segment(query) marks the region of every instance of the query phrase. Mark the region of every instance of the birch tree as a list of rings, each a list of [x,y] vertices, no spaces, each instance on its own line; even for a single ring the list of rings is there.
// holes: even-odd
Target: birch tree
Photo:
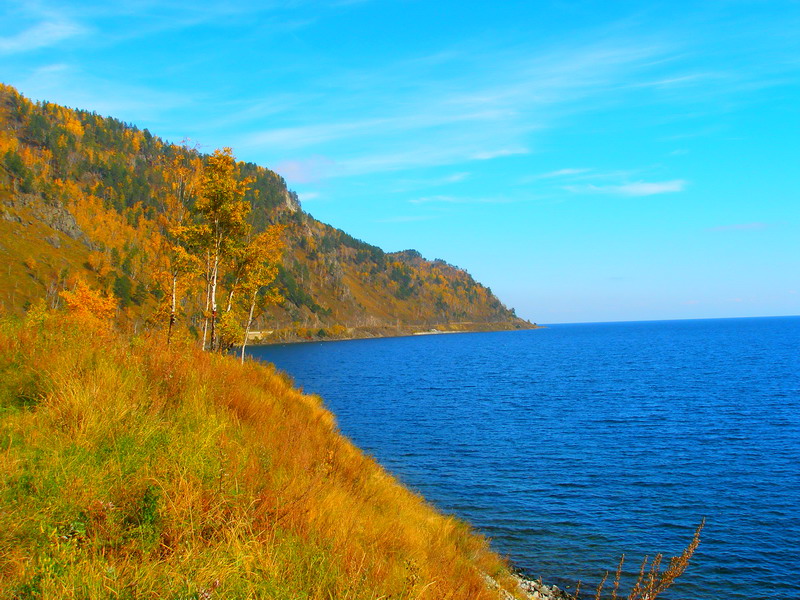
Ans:
[[[244,362],[245,348],[249,337],[249,333],[255,316],[255,311],[260,299],[262,308],[267,304],[280,302],[282,298],[276,289],[272,286],[278,274],[278,267],[285,244],[283,237],[285,226],[281,225],[272,225],[265,231],[258,235],[247,245],[245,250],[247,260],[241,277],[242,297],[249,302],[241,348],[241,361]]]
[[[199,197],[195,205],[195,210],[202,219],[201,232],[206,258],[206,312],[204,322],[203,346],[206,347],[206,333],[210,326],[210,338],[209,349],[217,350],[216,325],[218,315],[217,292],[221,263],[228,255],[236,240],[241,239],[248,230],[247,216],[251,208],[249,203],[243,199],[251,180],[238,180],[236,162],[230,147],[215,151],[207,160],[203,172]]]
[[[177,156],[163,166],[168,189],[162,200],[161,212],[157,218],[157,224],[162,240],[162,255],[164,263],[157,276],[169,290],[169,315],[167,341],[168,346],[176,319],[177,309],[181,294],[182,280],[196,269],[199,262],[197,258],[190,250],[196,236],[196,229],[190,218],[190,204],[198,187],[201,165],[199,157],[195,155],[189,157]]]

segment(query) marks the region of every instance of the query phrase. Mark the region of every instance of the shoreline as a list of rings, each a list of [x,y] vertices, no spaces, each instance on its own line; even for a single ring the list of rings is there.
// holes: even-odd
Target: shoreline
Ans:
[[[247,346],[268,346],[324,342],[350,341],[368,339],[377,339],[451,334],[480,333],[502,331],[521,331],[547,328],[534,323],[522,321],[514,322],[471,324],[482,326],[471,329],[439,329],[441,324],[428,330],[418,331],[382,332],[376,333],[373,328],[365,328],[360,331],[360,335],[337,337],[328,336],[315,339],[289,339],[270,341],[259,341],[249,342]],[[511,575],[517,585],[517,593],[523,594],[526,600],[573,600],[573,596],[556,585],[545,584],[541,579],[531,579],[512,568]],[[497,590],[502,600],[516,600],[517,596],[513,595],[488,574],[482,572],[482,577],[490,590]]]
[[[530,600],[573,600],[573,596],[555,585],[549,585],[545,584],[540,580],[531,580],[515,572],[511,577],[516,581],[518,589]],[[502,588],[496,580],[484,572],[483,577],[489,589],[498,591],[504,600],[515,600],[514,596],[506,590]]]
[[[263,337],[260,332],[251,332],[251,337],[248,341],[247,346],[264,346],[303,343],[346,341],[365,339],[376,339],[448,334],[531,330],[545,328],[537,324],[521,320],[520,321],[488,322],[468,322],[435,324],[426,329],[411,327],[401,328],[385,326],[370,326],[346,328],[341,334],[309,335],[300,335],[294,330],[288,328],[284,329],[270,330]]]

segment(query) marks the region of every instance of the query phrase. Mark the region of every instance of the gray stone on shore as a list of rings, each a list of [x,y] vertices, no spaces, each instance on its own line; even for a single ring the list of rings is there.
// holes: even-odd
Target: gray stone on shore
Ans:
[[[512,576],[516,579],[520,590],[523,591],[530,600],[571,600],[572,596],[554,585],[550,586],[540,582],[526,579],[517,575]],[[513,596],[505,590],[501,589],[499,585],[493,578],[486,574],[482,575],[490,589],[499,589],[503,600],[514,600]]]

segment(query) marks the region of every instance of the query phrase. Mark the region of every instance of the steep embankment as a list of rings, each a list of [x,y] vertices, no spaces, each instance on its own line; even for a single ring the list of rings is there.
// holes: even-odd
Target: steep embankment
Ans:
[[[168,598],[472,598],[506,598],[499,589],[487,589],[486,573],[521,597],[503,562],[462,522],[440,514],[408,490],[339,434],[332,416],[317,397],[302,394],[271,367],[198,351],[193,343],[178,341],[166,350],[160,340],[138,337],[128,340],[84,319],[79,323],[35,309],[23,325],[0,321],[0,598]]]
[[[19,313],[27,303],[45,295],[54,306],[59,300],[58,291],[70,287],[77,275],[112,293],[119,299],[121,320],[138,327],[149,320],[161,318],[167,293],[162,273],[169,268],[164,253],[162,217],[177,193],[192,208],[206,156],[186,147],[167,143],[145,130],[89,112],[46,103],[31,103],[11,87],[0,84],[0,252],[6,264],[0,271],[0,308]],[[253,327],[279,339],[399,334],[431,329],[452,330],[506,329],[530,327],[466,272],[439,260],[427,261],[414,251],[388,253],[316,220],[301,209],[296,196],[277,173],[251,163],[237,163],[238,178],[251,180],[245,198],[252,207],[249,217],[255,233],[276,222],[285,225],[287,248],[275,283],[285,300],[268,308]],[[191,326],[199,326],[205,298],[198,284],[181,296],[182,319]]]

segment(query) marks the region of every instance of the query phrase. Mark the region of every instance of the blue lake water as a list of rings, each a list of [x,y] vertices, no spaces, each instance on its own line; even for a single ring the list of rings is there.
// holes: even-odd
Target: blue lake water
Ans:
[[[679,555],[702,517],[708,518],[702,541],[687,572],[664,598],[717,600],[800,599],[800,317],[560,325],[532,331],[447,335],[272,346],[251,348],[252,356],[275,363],[308,392],[321,394],[345,434],[406,483],[444,511],[459,515],[492,539],[493,546],[527,574],[564,587],[581,580],[594,583],[626,553],[629,568],[636,571],[645,554]]]

